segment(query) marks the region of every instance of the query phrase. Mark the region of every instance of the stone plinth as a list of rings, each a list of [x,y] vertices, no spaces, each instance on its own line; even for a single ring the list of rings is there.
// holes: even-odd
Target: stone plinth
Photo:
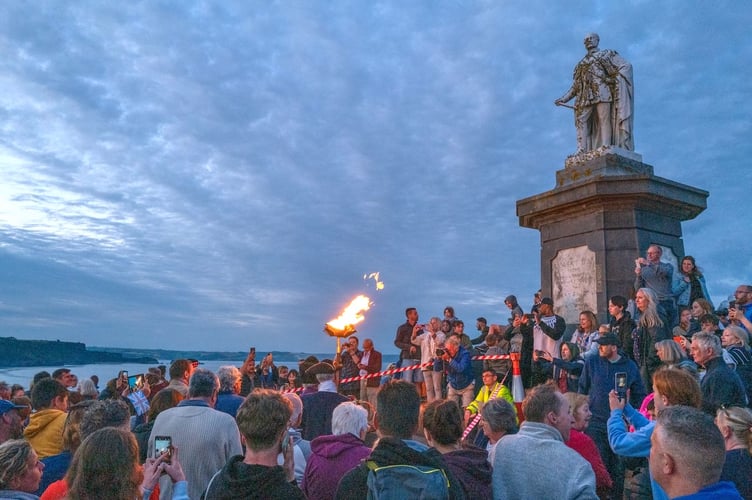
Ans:
[[[521,226],[540,230],[541,236],[541,286],[544,294],[554,297],[557,312],[571,324],[576,323],[579,310],[593,310],[602,322],[606,317],[608,297],[615,295],[629,296],[634,280],[634,259],[643,255],[650,244],[657,244],[671,251],[678,259],[684,255],[681,222],[695,218],[705,209],[708,192],[653,175],[653,166],[642,163],[640,155],[612,148],[604,148],[583,155],[568,157],[565,168],[556,173],[557,185],[555,189],[517,201],[517,213]]]

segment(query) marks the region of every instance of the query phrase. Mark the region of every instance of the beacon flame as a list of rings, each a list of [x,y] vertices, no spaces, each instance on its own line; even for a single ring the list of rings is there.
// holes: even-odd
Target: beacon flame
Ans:
[[[345,337],[355,332],[354,325],[364,320],[363,312],[369,310],[372,304],[370,298],[364,295],[359,295],[352,300],[339,317],[331,321],[326,324],[325,330],[329,335],[341,337]]]

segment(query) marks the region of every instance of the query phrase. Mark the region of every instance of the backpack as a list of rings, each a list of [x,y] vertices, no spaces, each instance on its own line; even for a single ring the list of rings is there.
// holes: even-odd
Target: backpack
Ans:
[[[445,500],[450,498],[449,491],[449,480],[445,472],[440,468],[428,466],[401,465],[381,466],[370,460],[365,462],[368,469],[367,484],[368,491],[367,500],[402,500],[406,499],[435,500]]]

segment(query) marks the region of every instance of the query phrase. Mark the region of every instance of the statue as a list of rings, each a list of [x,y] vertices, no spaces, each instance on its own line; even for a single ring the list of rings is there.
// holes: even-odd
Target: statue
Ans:
[[[632,65],[613,50],[598,50],[599,36],[592,32],[585,37],[584,42],[587,53],[574,69],[573,84],[566,94],[555,101],[555,105],[569,107],[565,104],[575,97],[574,110],[577,138],[577,154],[597,149],[603,146],[614,146],[633,151],[634,145],[632,130],[633,122],[633,86]]]

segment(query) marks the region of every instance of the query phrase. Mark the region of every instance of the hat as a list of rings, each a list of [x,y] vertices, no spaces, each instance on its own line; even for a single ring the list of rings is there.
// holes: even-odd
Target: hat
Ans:
[[[603,335],[594,341],[600,345],[609,345],[620,346],[620,342],[617,336],[611,333]]]
[[[335,370],[333,366],[329,363],[325,362],[320,362],[315,364],[306,370],[306,375],[314,376],[320,374],[334,374]]]
[[[9,411],[13,409],[28,409],[28,406],[24,405],[17,405],[12,402],[8,400],[0,400],[0,415],[3,415]]]
[[[544,304],[552,306],[554,305],[553,301],[550,297],[546,297],[541,300],[540,304]]]

